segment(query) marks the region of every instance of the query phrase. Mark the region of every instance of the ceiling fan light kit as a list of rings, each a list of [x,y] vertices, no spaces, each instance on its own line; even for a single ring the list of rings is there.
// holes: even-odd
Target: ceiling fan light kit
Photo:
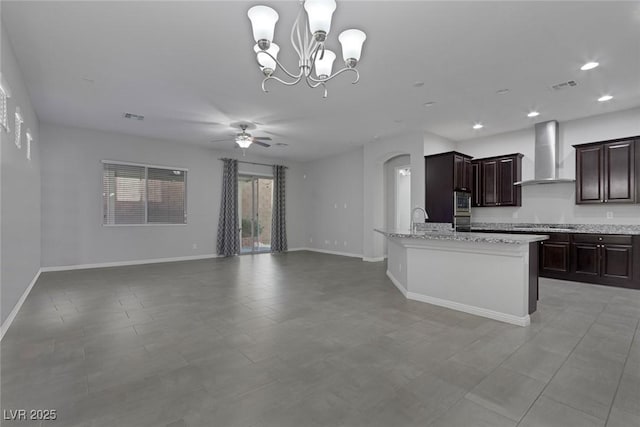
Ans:
[[[275,80],[287,86],[293,86],[304,80],[310,88],[323,87],[325,99],[327,95],[326,82],[345,72],[351,72],[355,74],[353,85],[359,81],[359,72],[355,67],[360,59],[363,45],[367,35],[362,31],[355,29],[344,30],[337,38],[342,46],[343,59],[346,66],[332,74],[333,63],[336,57],[335,53],[325,48],[325,42],[330,31],[332,15],[336,8],[336,0],[302,0],[300,4],[300,9],[291,30],[291,43],[299,59],[299,70],[297,74],[289,72],[277,59],[279,48],[273,41],[275,25],[279,18],[278,12],[267,6],[255,6],[249,9],[248,16],[252,23],[253,35],[256,44],[254,48],[258,63],[265,77],[262,82],[262,91],[268,92],[264,83],[270,80]],[[274,75],[278,66],[292,80],[286,81]],[[306,14],[304,18],[303,8]]]

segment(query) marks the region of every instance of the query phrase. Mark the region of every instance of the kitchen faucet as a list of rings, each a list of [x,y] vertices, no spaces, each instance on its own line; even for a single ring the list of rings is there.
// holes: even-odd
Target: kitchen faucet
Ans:
[[[424,220],[425,224],[428,218],[429,218],[427,213],[425,209],[418,206],[413,209],[411,216],[410,229],[411,233],[415,233],[416,231],[416,227],[417,223],[414,221],[415,217],[415,212],[417,211],[421,211],[424,216]]]

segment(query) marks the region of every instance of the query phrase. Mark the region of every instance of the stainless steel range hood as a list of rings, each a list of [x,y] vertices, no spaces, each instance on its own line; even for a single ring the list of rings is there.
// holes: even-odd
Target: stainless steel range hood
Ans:
[[[526,180],[514,183],[514,185],[532,185],[537,184],[568,183],[575,182],[575,179],[559,178],[559,126],[558,122],[554,120],[535,124],[535,147],[534,170],[534,180]]]

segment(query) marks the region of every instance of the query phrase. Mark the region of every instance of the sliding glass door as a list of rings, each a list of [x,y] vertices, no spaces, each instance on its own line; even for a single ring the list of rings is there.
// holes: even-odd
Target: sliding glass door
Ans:
[[[251,253],[270,252],[271,240],[272,203],[273,199],[273,179],[254,176],[240,175],[238,179],[239,191],[239,212],[241,240],[241,254]]]

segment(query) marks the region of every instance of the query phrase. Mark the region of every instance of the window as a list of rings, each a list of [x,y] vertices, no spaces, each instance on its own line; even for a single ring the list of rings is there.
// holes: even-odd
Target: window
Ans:
[[[4,131],[9,131],[8,124],[8,119],[7,102],[8,96],[3,86],[0,85],[0,125],[6,130]]]
[[[103,162],[103,224],[107,225],[128,224],[186,224],[186,179],[187,171],[180,169],[171,169],[142,165]]]
[[[21,115],[20,108],[16,106],[15,119],[15,126],[14,124],[15,130],[14,128],[15,134],[15,143],[18,148],[21,148],[21,126],[23,122],[23,119]]]
[[[27,149],[26,156],[28,160],[31,160],[31,145],[33,141],[33,137],[32,137],[30,129],[27,129],[26,132],[27,145]]]

